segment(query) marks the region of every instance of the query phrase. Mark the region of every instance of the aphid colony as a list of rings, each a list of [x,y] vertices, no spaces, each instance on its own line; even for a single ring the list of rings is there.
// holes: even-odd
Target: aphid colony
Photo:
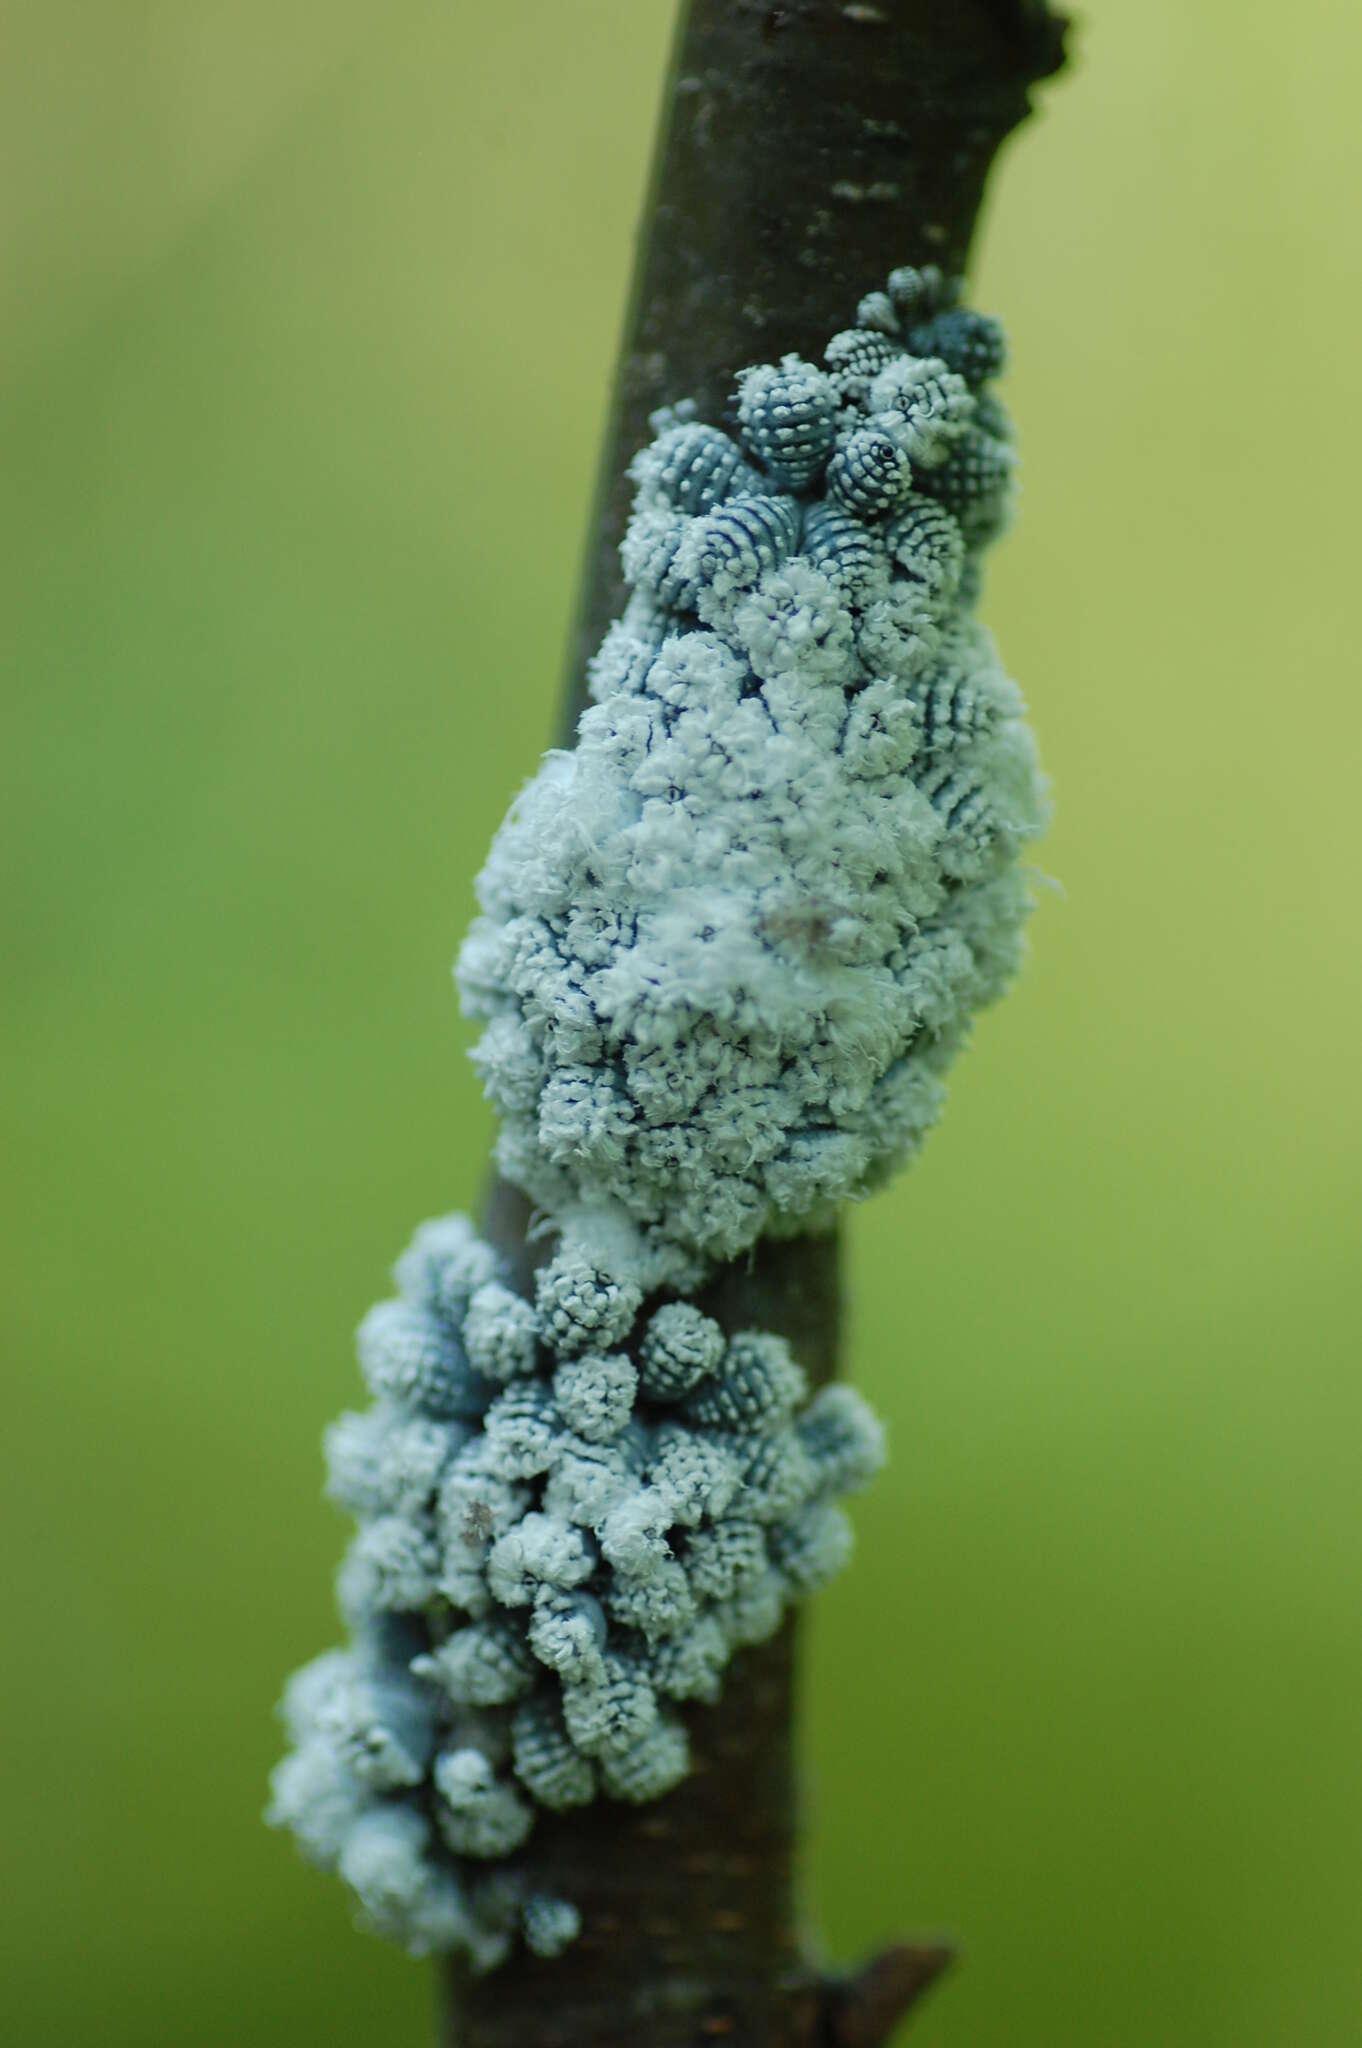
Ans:
[[[981,551],[1004,523],[1013,463],[1007,420],[987,387],[1004,362],[998,324],[961,307],[937,272],[902,269],[812,365],[792,355],[740,374],[731,434],[674,407],[633,465],[636,504],[622,553],[633,596],[592,663],[592,698],[572,752],[549,755],[497,834],[458,971],[465,1007],[486,1025],[474,1057],[502,1121],[497,1163],[538,1208],[553,1249],[526,1298],[463,1218],[424,1225],[397,1269],[399,1293],[361,1325],[358,1353],[374,1404],[329,1432],[330,1492],[360,1523],[338,1585],[353,1642],[299,1672],[284,1701],[294,1748],[275,1773],[273,1815],[353,1888],[368,1923],[416,1949],[459,1949],[486,1969],[520,1939],[549,1956],[574,1937],[578,1908],[535,1881],[536,1814],[663,1797],[686,1778],[688,1704],[721,1714],[723,1669],[844,1563],[851,1536],[837,1497],[867,1482],[883,1456],[879,1425],[850,1388],[809,1389],[788,1344],[769,1332],[721,1329],[692,1299],[715,1268],[767,1236],[819,1228],[909,1157],[940,1110],[943,1070],[1016,966],[1029,891],[1018,853],[1042,822],[1042,788],[1018,694],[973,615]]]

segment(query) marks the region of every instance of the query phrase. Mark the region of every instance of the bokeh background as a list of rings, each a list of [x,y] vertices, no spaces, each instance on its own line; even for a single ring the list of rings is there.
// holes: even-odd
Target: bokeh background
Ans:
[[[417,1220],[474,1199],[490,1134],[448,978],[488,836],[547,735],[672,8],[638,0],[329,0],[11,0],[5,11],[0,349],[6,860],[6,1343],[2,1990],[7,2038],[39,2044],[426,2043],[431,1973],[351,1930],[343,1894],[259,1824],[282,1674],[334,1637],[329,1585],[344,1527],[320,1499],[319,1430],[358,1391],[349,1334]],[[959,1067],[948,1117],[913,1173],[851,1220],[852,1371],[893,1422],[893,1468],[858,1510],[859,1563],[817,1608],[806,1675],[810,1907],[837,1957],[898,1930],[954,1929],[968,1959],[911,2035],[926,2048],[1345,2046],[1362,2038],[1362,1402],[1359,1282],[1357,395],[1360,16],[1342,7],[1089,0],[1075,70],[1005,155],[980,243],[976,298],[1008,320],[1025,466],[1024,518],[998,559],[986,612],[1031,700],[1058,797],[1030,970]]]

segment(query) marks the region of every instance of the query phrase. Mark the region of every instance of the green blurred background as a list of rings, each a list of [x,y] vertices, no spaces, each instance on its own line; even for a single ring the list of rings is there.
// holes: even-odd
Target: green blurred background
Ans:
[[[343,1895],[259,1824],[282,1674],[334,1636],[329,1588],[343,1527],[319,1498],[319,1430],[357,1391],[349,1334],[416,1221],[474,1198],[490,1133],[448,979],[487,839],[547,733],[672,8],[644,0],[329,0],[15,0],[6,8],[0,424],[3,483],[9,1350],[5,1429],[4,2036],[27,2044],[426,2043],[431,1973],[351,1930]],[[1010,325],[1026,515],[995,567],[987,612],[1031,700],[1058,798],[1029,973],[958,1070],[949,1115],[915,1171],[851,1221],[852,1370],[893,1422],[894,1465],[858,1513],[862,1554],[811,1627],[807,1710],[811,1907],[837,1957],[899,1929],[957,1931],[968,1961],[911,2037],[942,2048],[1355,2043],[1362,2039],[1362,1386],[1359,1382],[1357,444],[1361,16],[1341,7],[1091,0],[1075,72],[1006,154],[982,234],[975,295]]]

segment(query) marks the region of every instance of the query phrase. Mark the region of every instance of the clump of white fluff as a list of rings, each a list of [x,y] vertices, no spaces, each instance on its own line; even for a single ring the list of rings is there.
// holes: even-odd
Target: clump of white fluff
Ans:
[[[1042,786],[1019,697],[969,606],[978,585],[978,534],[996,531],[1012,457],[997,431],[998,411],[939,357],[914,355],[884,324],[898,317],[881,293],[873,325],[833,339],[823,371],[792,358],[742,379],[739,446],[717,429],[668,414],[635,470],[638,493],[623,556],[635,597],[603,647],[574,753],[550,755],[500,830],[479,885],[482,909],[459,958],[464,1007],[488,1023],[475,1057],[502,1120],[499,1166],[597,1257],[611,1232],[621,1278],[682,1284],[764,1236],[815,1228],[909,1157],[941,1109],[943,1076],[979,1006],[999,994],[1017,965],[1029,891],[1018,853],[1042,823]]]

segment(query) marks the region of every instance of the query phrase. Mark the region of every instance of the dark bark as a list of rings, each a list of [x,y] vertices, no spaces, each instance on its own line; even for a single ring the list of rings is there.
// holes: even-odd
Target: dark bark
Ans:
[[[569,658],[562,740],[570,744],[585,697],[585,665],[624,599],[617,554],[632,494],[624,472],[658,405],[691,396],[705,419],[725,419],[739,368],[795,350],[812,358],[895,264],[928,261],[963,270],[989,167],[1003,139],[1028,111],[1029,87],[1062,64],[1063,22],[1040,0],[786,0],[683,0]],[[894,1946],[849,1980],[825,1978],[806,1957],[794,1900],[798,1802],[792,1745],[796,1627],[790,1622],[772,1644],[739,1655],[728,1672],[721,1705],[689,1714],[695,1773],[668,1798],[638,1810],[601,1803],[582,1814],[541,1820],[533,1841],[536,1879],[583,1910],[582,1937],[552,1963],[521,1953],[482,1981],[453,1968],[448,1979],[445,2048],[825,2048],[878,2048],[950,1960],[945,1945]],[[787,1334],[815,1384],[836,1372],[839,1313],[837,1239],[834,1235],[766,1245],[717,1276],[704,1304],[730,1330],[758,1326]],[[493,1181],[484,1226],[527,1285],[532,1266],[552,1248],[528,1240],[529,1206],[515,1190]]]

